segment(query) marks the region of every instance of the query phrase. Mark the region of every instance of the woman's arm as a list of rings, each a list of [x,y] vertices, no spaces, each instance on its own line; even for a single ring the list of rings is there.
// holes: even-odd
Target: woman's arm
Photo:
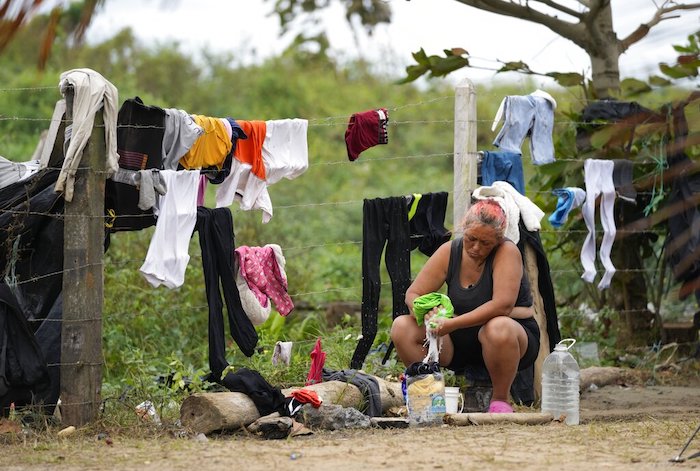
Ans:
[[[441,245],[438,249],[428,260],[418,274],[413,282],[409,287],[405,296],[405,300],[411,315],[414,315],[413,310],[413,301],[418,297],[425,294],[438,291],[445,282],[449,261],[451,246],[451,242],[448,241]]]
[[[497,249],[493,262],[493,295],[491,299],[472,311],[445,321],[441,327],[439,334],[443,335],[458,329],[483,324],[496,316],[509,316],[515,304],[520,288],[521,279],[523,275],[522,258],[519,250],[516,245],[511,242],[505,241]]]

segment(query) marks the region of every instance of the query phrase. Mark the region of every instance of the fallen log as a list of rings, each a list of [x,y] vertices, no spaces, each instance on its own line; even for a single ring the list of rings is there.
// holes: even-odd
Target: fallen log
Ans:
[[[597,387],[602,387],[608,385],[626,383],[629,379],[629,370],[623,368],[613,367],[588,367],[590,368],[585,368],[580,371],[580,391],[587,391],[593,384]]]
[[[457,426],[478,425],[485,425],[511,423],[522,425],[538,425],[548,423],[554,419],[551,413],[524,413],[502,414],[480,413],[458,413],[456,414],[446,414],[444,420],[445,424]]]
[[[207,434],[219,430],[234,430],[252,423],[260,417],[256,407],[252,400],[245,393],[229,392],[219,392],[217,393],[196,393],[186,398],[182,404],[180,414],[181,424],[196,433],[203,433]],[[365,401],[364,397],[359,388],[349,383],[338,381],[329,381],[302,387],[307,389],[315,391],[325,404],[334,404],[361,409]],[[375,378],[379,386],[382,411],[386,412],[389,408],[403,405],[403,397],[400,383],[386,381],[380,378]],[[292,391],[303,388],[293,388],[283,389],[282,393],[287,397]]]

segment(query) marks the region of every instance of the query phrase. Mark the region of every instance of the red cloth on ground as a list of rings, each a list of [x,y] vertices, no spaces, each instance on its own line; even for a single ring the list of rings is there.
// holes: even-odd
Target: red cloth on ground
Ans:
[[[309,373],[308,373],[305,385],[309,385],[322,382],[322,370],[325,363],[326,353],[322,351],[321,343],[321,339],[318,337],[314,349],[310,352],[311,362]]]
[[[322,402],[316,392],[311,390],[305,389],[302,389],[291,392],[291,396],[298,401],[305,404],[308,403],[316,408],[320,407]]]

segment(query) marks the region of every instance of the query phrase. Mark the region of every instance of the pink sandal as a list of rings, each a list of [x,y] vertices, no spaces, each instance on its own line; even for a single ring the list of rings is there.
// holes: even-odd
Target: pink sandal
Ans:
[[[489,413],[514,413],[513,409],[507,402],[495,400],[491,402],[489,408]]]

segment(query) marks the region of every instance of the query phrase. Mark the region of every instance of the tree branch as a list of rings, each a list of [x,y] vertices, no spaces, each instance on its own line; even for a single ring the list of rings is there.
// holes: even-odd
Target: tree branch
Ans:
[[[641,24],[638,28],[625,38],[620,41],[620,48],[621,52],[625,51],[632,45],[644,38],[648,34],[651,29],[662,21],[668,19],[676,17],[674,16],[665,16],[674,11],[681,10],[692,10],[700,8],[700,3],[693,3],[689,4],[672,4],[669,6],[663,6],[658,8],[651,20],[649,22]],[[670,2],[666,1],[663,5],[666,5]]]
[[[564,38],[568,39],[585,49],[584,45],[587,41],[587,34],[585,28],[581,22],[575,23],[565,21],[553,16],[535,10],[526,5],[517,4],[512,1],[502,0],[455,0],[460,3],[497,14],[508,16],[544,25],[551,30]],[[550,0],[535,0],[543,4],[554,5],[554,2]],[[574,12],[576,17],[580,19],[586,18],[583,13]],[[565,7],[557,5],[556,9],[564,12]]]
[[[579,19],[582,20],[585,14],[569,8],[558,4],[551,0],[534,0],[551,8],[559,11],[566,14]]]

